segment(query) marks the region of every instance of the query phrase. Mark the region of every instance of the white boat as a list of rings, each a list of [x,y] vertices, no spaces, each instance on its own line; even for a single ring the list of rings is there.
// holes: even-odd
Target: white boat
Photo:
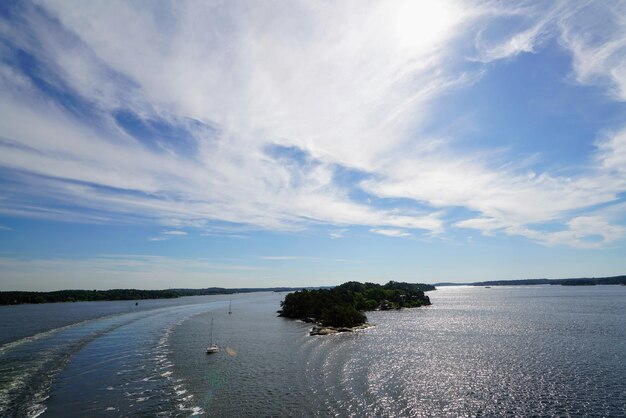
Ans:
[[[215,353],[219,352],[219,348],[217,344],[213,343],[212,337],[213,331],[213,318],[211,318],[211,323],[210,334],[209,345],[207,346],[206,353],[209,354]]]

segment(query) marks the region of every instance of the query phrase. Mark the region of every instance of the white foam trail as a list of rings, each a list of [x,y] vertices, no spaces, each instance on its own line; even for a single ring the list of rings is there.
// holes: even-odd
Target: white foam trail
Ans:
[[[24,344],[29,343],[48,336],[52,335],[61,331],[69,329],[86,323],[91,321],[94,319],[89,319],[49,330],[16,340],[5,344],[0,346],[0,356],[11,350]]]

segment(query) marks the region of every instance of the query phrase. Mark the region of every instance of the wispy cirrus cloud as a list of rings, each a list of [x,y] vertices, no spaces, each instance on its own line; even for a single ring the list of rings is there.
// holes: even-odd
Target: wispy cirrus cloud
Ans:
[[[413,236],[409,233],[403,230],[396,229],[392,229],[372,228],[374,229],[370,229],[370,232],[381,235],[383,235],[391,237],[409,237]]]
[[[553,23],[564,10],[563,3],[557,2],[550,4],[545,4],[535,7],[530,3],[511,4],[504,7],[486,1],[482,6],[481,23],[475,37],[476,55],[470,58],[485,63],[497,60],[511,58],[524,53],[534,53],[538,47],[553,31]]]
[[[189,234],[185,231],[181,230],[165,230],[161,232],[162,234],[172,236],[184,236]]]
[[[320,257],[312,257],[292,255],[267,255],[259,257],[260,260],[275,261],[320,261]]]
[[[550,168],[537,172],[517,163],[522,156],[497,150],[476,149],[461,153],[454,148],[459,138],[429,134],[428,127],[437,116],[431,109],[431,104],[478,81],[494,62],[538,51],[550,40],[556,40],[574,58],[573,79],[576,83],[605,86],[615,100],[623,100],[626,83],[623,2],[582,6],[561,1],[552,5],[530,2],[514,7],[488,2],[445,1],[430,4],[413,2],[323,3],[295,2],[286,7],[277,4],[228,2],[212,7],[196,3],[137,6],[127,2],[88,2],[79,8],[60,0],[13,5],[12,20],[1,20],[0,107],[0,165],[4,170],[1,188],[7,197],[0,202],[0,214],[104,222],[147,222],[206,230],[211,222],[218,221],[278,231],[299,231],[317,223],[340,227],[361,224],[374,233],[392,236],[441,235],[449,228],[473,228],[485,233],[519,235],[550,245],[563,244],[578,247],[608,245],[623,237],[622,220],[594,212],[596,206],[612,204],[626,191],[624,134],[620,130],[602,140],[588,138],[595,149],[588,157],[589,165],[567,175]],[[588,6],[610,18],[601,30],[579,31],[589,23]],[[460,220],[447,218],[447,210],[461,207],[471,214]],[[536,224],[560,223],[563,233],[544,233]],[[183,233],[171,230],[153,238],[160,240]],[[398,198],[406,204],[393,206]]]
[[[106,289],[115,288],[128,288],[130,282],[134,288],[150,289],[163,289],[173,286],[198,288],[212,286],[234,287],[231,283],[236,279],[241,283],[248,280],[247,285],[253,284],[256,276],[262,273],[266,274],[270,271],[267,267],[244,264],[233,264],[216,262],[204,259],[182,259],[162,256],[142,255],[123,255],[109,254],[91,258],[77,259],[58,258],[46,259],[30,259],[5,256],[0,258],[0,268],[4,273],[0,278],[0,287],[4,289],[17,290],[50,290],[48,283],[54,283],[55,289],[84,288],[85,279],[90,279],[90,288]]]
[[[265,260],[275,261],[296,260],[318,260],[320,259],[316,257],[300,256],[261,256],[260,259]]]
[[[263,256],[257,257],[261,260],[271,261],[275,261],[282,262],[280,261],[309,262],[315,263],[322,262],[339,262],[341,263],[346,262],[353,263],[358,261],[354,260],[335,258],[327,258],[311,256],[304,256],[282,255],[278,255],[274,256]]]
[[[348,232],[348,229],[344,228],[340,229],[336,229],[330,232],[329,233],[330,238],[335,239],[340,239],[345,237],[347,232]]]
[[[608,92],[617,100],[626,101],[626,38],[623,33],[626,28],[626,22],[623,17],[626,12],[626,5],[623,1],[609,2],[599,7],[591,3],[582,3],[569,12],[563,14],[557,22],[559,28],[560,42],[572,53],[574,78],[579,83],[589,85],[604,85],[608,88]],[[593,19],[587,18],[590,13],[594,15]]]
[[[181,230],[163,230],[162,232],[161,230],[161,235],[153,237],[148,238],[149,241],[165,241],[175,237],[185,236],[189,234],[185,231]]]

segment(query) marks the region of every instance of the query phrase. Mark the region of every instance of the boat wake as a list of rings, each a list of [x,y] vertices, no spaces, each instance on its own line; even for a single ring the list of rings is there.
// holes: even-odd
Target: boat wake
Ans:
[[[173,364],[170,359],[169,339],[173,330],[190,317],[214,309],[216,303],[208,303],[161,308],[154,310],[128,313],[93,319],[57,328],[5,344],[0,347],[0,416],[19,416],[36,417],[47,411],[52,415],[67,416],[101,415],[107,410],[115,415],[149,414],[163,416],[191,415],[197,413],[197,409],[182,388],[183,382],[174,377]],[[85,410],[84,396],[89,396],[89,410]]]

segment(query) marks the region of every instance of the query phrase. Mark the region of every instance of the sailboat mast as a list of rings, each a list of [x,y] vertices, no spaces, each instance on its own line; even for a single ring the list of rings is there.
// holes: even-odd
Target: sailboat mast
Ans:
[[[211,354],[219,352],[219,347],[215,344],[213,342],[213,331],[214,319],[215,318],[211,317],[210,336],[209,346],[207,347],[206,352],[207,354]]]

